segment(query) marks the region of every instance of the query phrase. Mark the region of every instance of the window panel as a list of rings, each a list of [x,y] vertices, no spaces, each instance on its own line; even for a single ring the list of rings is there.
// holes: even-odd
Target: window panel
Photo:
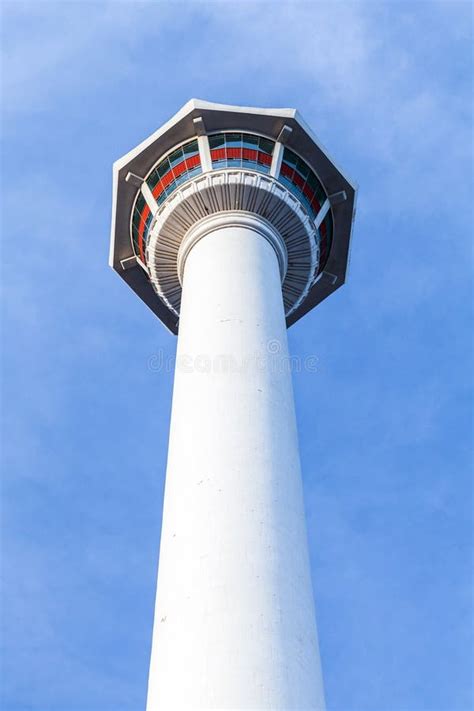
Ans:
[[[260,137],[259,140],[259,149],[264,152],[270,155],[272,155],[274,146],[274,142],[268,139],[267,139]]]
[[[257,160],[257,150],[244,147],[242,153],[242,157],[244,161],[253,162],[255,163]]]
[[[239,147],[226,147],[226,156],[228,165],[232,165],[233,166],[242,164],[241,163],[242,149]]]
[[[293,168],[297,168],[296,167],[298,161],[298,158],[290,149],[286,148],[285,147],[284,152],[283,161],[289,165]]]
[[[145,205],[145,200],[142,193],[140,192],[137,199],[136,208],[138,211],[140,213]]]
[[[309,167],[300,159],[298,159],[296,169],[301,176],[306,180],[307,177],[309,173]]]
[[[183,183],[187,180],[187,176],[185,175],[180,175],[175,178],[175,187],[177,187]]]
[[[148,178],[146,182],[152,191],[158,183],[160,178],[156,170],[154,170]]]
[[[198,153],[198,144],[197,140],[194,140],[189,142],[189,143],[182,147],[182,149],[185,155],[186,158],[187,156],[193,154]]]
[[[209,141],[210,149],[219,148],[224,146],[225,142],[224,134],[216,134],[209,136]]]
[[[307,182],[311,187],[314,191],[315,191],[320,188],[320,184],[315,175],[311,170],[307,178]]]
[[[189,179],[195,176],[196,175],[201,173],[201,167],[199,166],[195,168],[188,171],[187,175],[187,179]]]
[[[138,232],[139,226],[140,228],[141,215],[136,209],[133,214],[132,223],[132,230],[134,229]]]
[[[187,158],[186,159],[186,166],[188,171],[193,169],[197,166],[200,166],[200,157],[197,153],[197,155],[193,155]]]
[[[177,187],[176,182],[172,177],[170,174],[170,179],[168,183],[165,187],[165,191],[168,197],[173,191]]]
[[[251,134],[243,134],[243,147],[246,148],[256,150],[258,146],[259,137]]]
[[[242,142],[242,134],[238,133],[226,133],[225,136],[226,147],[231,148],[233,148],[240,147]]]
[[[168,159],[172,168],[177,165],[183,161],[184,156],[183,152],[181,148],[179,148],[170,155]]]
[[[314,220],[317,215],[321,206],[326,199],[326,195],[319,180],[308,164],[289,149],[285,147],[280,172],[279,179],[300,201]],[[324,268],[330,250],[332,235],[332,215],[330,210],[319,229],[320,239],[320,261],[319,272]]]
[[[198,148],[198,141],[194,139],[175,150],[154,168],[147,179],[147,184],[150,188],[158,204],[161,205],[176,188],[190,178],[201,172],[200,158]],[[135,251],[144,260],[143,251],[147,241],[149,231],[153,218],[142,194],[138,193],[132,220],[132,240]]]
[[[183,173],[185,173],[187,169],[186,164],[186,163],[183,159],[180,163],[176,164],[173,168],[173,173],[175,177],[176,178],[181,177]]]
[[[163,185],[160,181],[155,187],[152,192],[153,196],[157,199],[161,194],[163,191]]]
[[[307,182],[303,187],[303,193],[308,200],[310,203],[315,195],[313,191]]]
[[[160,178],[168,172],[170,168],[168,159],[167,158],[161,162],[156,169],[158,174]]]
[[[221,161],[225,160],[226,156],[225,149],[223,148],[218,148],[220,149],[215,149],[211,151],[211,154],[212,162],[217,161]]]
[[[242,166],[261,172],[268,173],[271,162],[271,156],[275,142],[254,135],[245,133],[229,132],[230,133],[216,134],[209,136],[211,152],[211,157],[213,165],[216,169],[241,167]]]
[[[301,190],[302,191],[305,181],[300,175],[297,171],[295,171],[293,177],[293,181]]]
[[[209,135],[212,164],[215,169],[243,167],[269,174],[275,143],[269,139],[251,134],[234,132]],[[146,180],[159,206],[180,185],[202,172],[197,139],[193,139],[175,150],[154,168]],[[317,177],[308,165],[292,151],[285,147],[280,172],[279,179],[300,201],[310,215],[315,218],[326,197],[325,193]],[[135,252],[143,259],[149,231],[153,218],[142,194],[138,192],[132,218],[131,231],[132,242]],[[329,254],[332,236],[332,215],[330,211],[319,228],[321,256],[320,271],[323,268]]]

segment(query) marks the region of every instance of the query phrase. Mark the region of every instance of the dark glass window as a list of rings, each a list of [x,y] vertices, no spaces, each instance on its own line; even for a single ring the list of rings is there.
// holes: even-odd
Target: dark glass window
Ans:
[[[168,172],[169,168],[169,162],[167,157],[165,160],[161,162],[159,166],[156,169],[157,173],[160,178],[166,174]]]
[[[184,157],[184,155],[183,150],[180,148],[175,151],[169,156],[169,161],[172,168],[173,168],[183,161]]]
[[[137,199],[137,208],[141,211],[143,208],[145,204],[145,200],[142,194],[140,193]]]
[[[284,152],[284,159],[283,159],[286,164],[294,169],[296,166],[298,162],[298,156],[289,149],[285,147]]]
[[[225,143],[225,135],[223,134],[216,134],[209,136],[209,142],[210,148],[211,150],[217,148],[223,147]]]
[[[188,155],[198,153],[198,144],[197,140],[193,140],[188,143],[184,146],[182,148],[185,157],[188,157]]]
[[[296,167],[297,172],[306,180],[308,176],[309,172],[309,167],[300,159],[299,158]]]
[[[246,148],[256,150],[258,146],[259,138],[259,137],[254,135],[248,134],[243,134],[243,148]]]
[[[274,146],[274,142],[268,139],[263,138],[259,136],[259,146],[260,150],[270,155],[272,155]]]
[[[147,181],[147,183],[149,186],[152,191],[153,189],[159,181],[160,177],[157,172],[158,171],[154,170],[149,177]]]

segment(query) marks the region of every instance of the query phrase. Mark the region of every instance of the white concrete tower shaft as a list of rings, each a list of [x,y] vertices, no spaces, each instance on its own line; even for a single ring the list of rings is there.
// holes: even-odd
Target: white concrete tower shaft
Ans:
[[[114,164],[110,265],[166,327],[179,337],[174,389],[147,711],[322,711],[324,703],[305,525],[298,446],[286,330],[345,283],[357,188],[337,166],[296,109],[229,106],[192,98],[168,121]]]
[[[240,212],[217,214],[196,224],[183,242],[178,259],[183,287],[172,411],[147,711],[233,710],[238,711],[320,711],[324,703],[306,535],[298,445],[281,284],[285,256],[284,245],[275,230],[258,216]]]

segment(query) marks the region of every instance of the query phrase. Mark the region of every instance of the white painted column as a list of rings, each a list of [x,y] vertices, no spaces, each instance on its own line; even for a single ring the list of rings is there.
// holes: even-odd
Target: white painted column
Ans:
[[[323,694],[308,556],[291,376],[287,367],[287,339],[281,292],[280,269],[276,249],[263,235],[266,226],[260,218],[225,220],[211,217],[205,230],[183,248],[184,278],[173,401],[147,711],[225,710],[230,711],[318,711],[324,708]]]

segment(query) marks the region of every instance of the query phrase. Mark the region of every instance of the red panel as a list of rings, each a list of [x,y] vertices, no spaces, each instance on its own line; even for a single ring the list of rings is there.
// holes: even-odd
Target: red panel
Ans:
[[[292,180],[292,182],[296,185],[301,189],[303,188],[304,182],[300,175],[295,171]]]
[[[248,149],[244,148],[242,151],[242,156],[244,160],[247,160],[256,162],[257,160],[257,152],[256,150]]]
[[[320,204],[316,197],[316,196],[312,198],[311,204],[312,208],[316,211],[319,211],[320,207]]]
[[[161,183],[163,187],[167,187],[173,180],[174,178],[171,170],[170,169],[161,179]]]
[[[150,209],[146,203],[145,206],[140,216],[140,221],[138,231],[138,244],[139,248],[140,256],[143,262],[145,261],[143,250],[143,232],[144,234],[146,220],[150,214]]]
[[[284,163],[282,163],[281,168],[281,174],[288,178],[292,180],[294,172],[293,168]]]
[[[173,173],[175,177],[178,177],[183,174],[186,170],[186,163],[184,159],[183,161],[178,164],[172,168]]]
[[[226,150],[227,158],[230,159],[241,159],[242,157],[242,149],[240,148],[227,148]]]
[[[163,193],[164,189],[164,188],[161,182],[158,182],[158,183],[155,187],[152,192],[154,197],[157,198]]]
[[[272,157],[267,154],[260,151],[259,150],[257,161],[262,164],[269,165],[271,165],[271,158]]]
[[[186,164],[188,169],[191,169],[195,167],[200,164],[200,158],[199,154],[196,154],[186,159]]]
[[[305,184],[303,188],[303,194],[309,199],[310,203],[314,197],[315,196],[313,191],[309,185],[307,184]]]
[[[211,155],[212,161],[223,160],[225,160],[226,156],[225,153],[225,149],[215,149],[211,151]]]

